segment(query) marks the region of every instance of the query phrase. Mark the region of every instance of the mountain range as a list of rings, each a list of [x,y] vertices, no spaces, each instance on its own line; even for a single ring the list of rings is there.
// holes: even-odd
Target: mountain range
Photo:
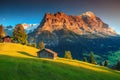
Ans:
[[[55,14],[48,13],[46,14],[45,15],[41,23],[38,28],[38,29],[43,28],[40,30],[42,31],[38,30],[38,34],[40,34],[40,32],[45,31],[48,31],[52,33],[53,32],[54,34],[54,31],[58,31],[64,29],[66,29],[79,35],[84,35],[93,34],[101,36],[107,35],[111,36],[116,35],[116,32],[112,29],[106,24],[98,17],[92,12],[88,11],[88,12],[81,14],[83,15],[74,16],[70,15],[66,15],[66,14],[62,12],[58,12]]]
[[[24,23],[22,24],[27,34],[33,32],[35,28],[36,29],[37,28],[39,24],[30,24]]]
[[[49,48],[59,53],[58,55],[62,57],[64,56],[64,52],[67,50],[69,50],[72,52],[73,58],[77,59],[81,59],[84,56],[88,56],[90,52],[94,52],[96,55],[97,60],[103,60],[108,59],[108,57],[107,55],[111,52],[115,53],[114,52],[119,50],[120,48],[120,44],[119,42],[120,38],[118,34],[112,29],[110,28],[108,24],[105,23],[91,11],[89,11],[79,15],[75,16],[71,15],[68,15],[63,12],[58,12],[54,14],[52,13],[46,13],[38,27],[32,32],[27,35],[29,35],[28,39],[30,43],[37,43],[37,44],[43,40],[47,48]]]
[[[37,28],[39,24],[31,24],[23,23],[22,26],[23,24],[23,28],[24,28],[26,33],[28,34],[34,31],[34,29],[36,29]],[[4,28],[6,36],[7,35],[12,36],[13,31],[14,27],[10,25],[5,27]]]
[[[48,45],[50,40],[54,41],[54,45],[56,42],[57,44],[59,40],[63,38],[68,37],[68,35],[74,38],[76,38],[75,35],[78,36],[83,36],[87,38],[89,37],[90,38],[102,37],[105,38],[103,37],[117,36],[117,33],[112,29],[98,17],[93,13],[94,12],[89,11],[87,12],[86,12],[82,14],[77,16],[67,15],[66,14],[62,12],[58,12],[55,14],[50,13],[46,13],[43,19],[39,25],[36,30],[35,29],[32,33],[28,34],[31,36],[34,35],[34,39],[35,37],[38,41],[41,41],[43,39],[43,41],[48,42]],[[43,38],[42,37],[43,35]],[[40,37],[40,40],[39,39]]]
[[[59,53],[58,55],[62,57],[64,56],[64,52],[67,50],[69,50],[72,52],[73,58],[77,59],[81,59],[84,56],[88,57],[88,56],[90,52],[94,52],[96,55],[97,60],[102,60],[109,59],[109,55],[113,53],[118,54],[115,52],[119,52],[120,48],[120,42],[119,44],[120,39],[119,35],[112,29],[110,28],[108,24],[105,23],[91,11],[89,11],[79,15],[68,15],[63,12],[58,12],[54,14],[52,13],[46,13],[43,18],[41,22],[38,24],[30,24],[24,23],[22,24],[25,30],[28,35],[28,39],[29,43],[36,43],[38,47],[38,44],[39,42],[44,41],[46,47],[51,49]],[[11,36],[14,28],[11,26],[6,26],[5,29],[6,34]],[[118,58],[114,59],[117,61]],[[117,56],[116,54],[115,56]]]

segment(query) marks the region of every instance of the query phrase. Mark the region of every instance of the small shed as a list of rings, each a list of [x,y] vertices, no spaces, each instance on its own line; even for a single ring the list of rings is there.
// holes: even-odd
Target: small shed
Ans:
[[[37,52],[37,56],[41,58],[45,58],[56,59],[57,57],[57,53],[49,49],[46,49],[46,48],[42,50]]]
[[[3,42],[7,43],[11,43],[11,37],[10,36],[6,36],[2,38],[3,40]]]

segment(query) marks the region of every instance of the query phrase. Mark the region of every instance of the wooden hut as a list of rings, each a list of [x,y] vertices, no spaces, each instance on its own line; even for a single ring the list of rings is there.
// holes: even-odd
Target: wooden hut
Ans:
[[[11,37],[10,36],[6,36],[2,38],[3,40],[3,42],[7,43],[11,43]]]
[[[46,49],[46,48],[42,50],[37,52],[37,56],[41,58],[45,58],[56,59],[57,57],[57,53],[49,49]]]

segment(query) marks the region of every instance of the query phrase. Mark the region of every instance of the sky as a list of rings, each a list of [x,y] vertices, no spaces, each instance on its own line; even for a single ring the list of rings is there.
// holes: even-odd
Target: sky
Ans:
[[[0,24],[3,24],[5,26],[10,25],[14,26],[19,23],[24,23],[33,24],[40,23],[45,13],[49,12],[51,13],[55,13],[59,11],[60,12],[64,12],[69,15],[79,15],[87,11],[91,11],[93,12],[99,17],[112,28],[117,32],[120,34],[120,0],[0,0]]]

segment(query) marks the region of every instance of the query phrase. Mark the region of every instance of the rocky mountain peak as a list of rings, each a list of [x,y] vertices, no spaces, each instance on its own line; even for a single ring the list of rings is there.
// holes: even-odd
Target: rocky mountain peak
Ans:
[[[86,12],[81,15],[86,16],[93,18],[96,18],[96,16],[92,11],[88,11]]]
[[[25,23],[21,24],[23,25],[24,29],[27,29],[29,25],[30,24]]]
[[[107,35],[112,36],[116,35],[116,32],[112,29],[98,17],[93,13],[94,12],[89,11],[87,12],[86,12],[80,15],[81,16],[76,16],[68,15],[63,12],[58,12],[54,14],[52,13],[46,13],[42,21],[37,30],[38,30],[37,33],[38,34],[39,34],[43,31],[49,31],[51,33],[55,33],[53,32],[58,31],[64,29],[68,29],[66,30],[76,33],[74,34],[83,35],[93,34],[101,36]]]

